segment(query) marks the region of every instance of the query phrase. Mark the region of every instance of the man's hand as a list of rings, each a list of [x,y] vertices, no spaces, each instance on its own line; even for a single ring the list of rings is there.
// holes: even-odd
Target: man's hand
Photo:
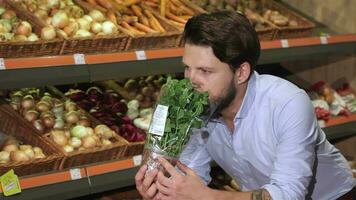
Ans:
[[[154,170],[150,172],[145,176],[147,169],[147,165],[143,165],[139,170],[136,175],[135,178],[136,187],[139,192],[144,199],[147,200],[151,200],[156,199],[155,197],[157,193],[157,187],[154,181],[157,175],[158,171],[157,169]]]
[[[177,167],[186,175],[183,175],[176,170],[174,166],[173,166],[166,160],[162,158],[160,161],[161,164],[164,168],[170,175],[169,179],[160,171],[158,174],[156,184],[159,192],[156,199],[163,200],[200,200],[202,199],[207,200],[209,195],[208,196],[209,189],[195,172],[183,164],[177,161]]]

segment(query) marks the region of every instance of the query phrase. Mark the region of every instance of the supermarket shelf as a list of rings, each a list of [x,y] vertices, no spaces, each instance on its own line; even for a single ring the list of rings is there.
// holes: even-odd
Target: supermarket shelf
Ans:
[[[63,84],[77,82],[88,82],[111,79],[123,78],[144,75],[183,72],[184,68],[181,62],[181,57],[183,53],[183,48],[168,49],[150,50],[130,52],[122,52],[106,54],[86,55],[79,55],[79,57],[83,59],[78,61],[78,55],[27,58],[8,59],[4,59],[4,65],[0,67],[0,89],[36,86],[41,86],[51,84]],[[262,50],[259,64],[275,63],[279,62],[310,58],[315,58],[319,56],[324,56],[328,54],[354,54],[356,51],[356,34],[350,34],[348,35],[337,35],[326,37],[313,37],[283,40],[265,41],[261,42]]]
[[[344,138],[354,136],[356,136],[356,114],[353,114],[349,116],[342,116],[329,119],[325,124],[325,126],[323,129],[326,134],[327,139],[330,141]]]

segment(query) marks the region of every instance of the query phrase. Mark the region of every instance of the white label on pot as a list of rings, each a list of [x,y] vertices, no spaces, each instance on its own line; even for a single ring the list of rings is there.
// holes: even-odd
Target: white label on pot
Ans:
[[[288,48],[289,46],[288,40],[284,39],[282,39],[281,42],[282,47],[284,48]]]
[[[85,59],[85,55],[83,54],[74,54],[74,61],[76,65],[79,65],[86,64]]]
[[[328,44],[328,40],[326,36],[321,36],[320,38],[321,44]]]
[[[154,112],[149,130],[149,133],[155,134],[156,135],[163,136],[165,128],[166,121],[168,113],[168,106],[166,106],[158,104]]]
[[[4,58],[0,58],[0,70],[5,70],[6,69],[5,66]]]
[[[70,169],[70,171],[71,179],[74,180],[81,179],[82,178],[80,169],[78,168],[73,168],[75,169]]]
[[[138,166],[141,165],[142,161],[142,155],[135,155],[137,156],[133,156],[133,160],[134,166]]]
[[[146,51],[140,50],[135,52],[136,54],[137,61],[138,60],[146,60],[147,58],[145,52]]]

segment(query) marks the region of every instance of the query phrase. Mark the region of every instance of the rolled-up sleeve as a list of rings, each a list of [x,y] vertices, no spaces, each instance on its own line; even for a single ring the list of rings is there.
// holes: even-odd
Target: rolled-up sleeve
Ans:
[[[275,124],[278,141],[276,159],[273,165],[273,170],[271,174],[269,183],[262,187],[268,190],[272,198],[277,200],[281,199],[285,200],[294,199],[304,199],[308,191],[309,184],[313,175],[313,168],[316,152],[317,133],[318,129],[317,122],[315,117],[314,110],[308,97],[304,92],[298,93],[291,99],[274,113]]]
[[[208,152],[206,148],[205,142],[202,135],[204,130],[196,129],[194,129],[189,141],[180,156],[179,160],[197,173],[203,180],[207,185],[211,180],[210,173],[210,163],[212,159]]]

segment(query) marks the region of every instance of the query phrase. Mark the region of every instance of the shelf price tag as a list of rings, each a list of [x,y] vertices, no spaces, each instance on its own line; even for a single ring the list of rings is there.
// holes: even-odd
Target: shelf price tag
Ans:
[[[74,61],[76,65],[81,65],[86,64],[85,59],[85,55],[83,54],[74,54]]]
[[[321,44],[328,44],[328,38],[325,36],[321,36],[320,38]]]
[[[19,182],[18,176],[15,174],[13,169],[11,169],[11,170],[7,172],[3,175],[0,177],[1,185],[3,192],[4,196],[8,196],[16,194],[21,192],[21,188]]]
[[[147,60],[147,58],[145,52],[146,51],[140,50],[135,52],[136,54],[137,61],[138,60]]]
[[[282,39],[281,42],[282,47],[285,48],[289,48],[289,43],[287,39]]]
[[[71,177],[71,179],[74,180],[81,179],[82,178],[80,169],[78,168],[73,168],[75,169],[71,169],[69,170]]]
[[[137,156],[133,156],[133,159],[132,157],[134,164],[134,166],[138,166],[141,165],[142,161],[142,155],[135,155]]]
[[[0,70],[5,70],[6,69],[5,65],[5,61],[4,58],[0,58]]]

